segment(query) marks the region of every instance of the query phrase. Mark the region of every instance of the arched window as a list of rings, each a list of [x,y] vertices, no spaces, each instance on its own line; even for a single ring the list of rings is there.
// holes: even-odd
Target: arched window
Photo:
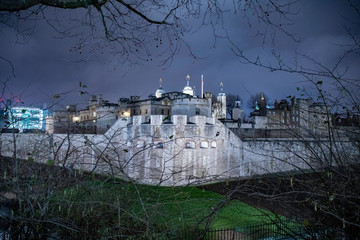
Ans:
[[[200,141],[200,148],[209,148],[209,142],[205,140],[201,140],[203,141]]]
[[[145,146],[145,141],[143,140],[138,140],[137,143],[136,147],[139,148],[144,148]]]
[[[185,144],[185,148],[190,149],[195,149],[196,147],[196,143],[193,141],[187,141]]]

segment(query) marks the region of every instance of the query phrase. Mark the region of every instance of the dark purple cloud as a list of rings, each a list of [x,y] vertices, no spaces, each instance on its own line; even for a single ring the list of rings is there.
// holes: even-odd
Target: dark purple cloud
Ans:
[[[201,58],[196,60],[190,56],[188,50],[183,46],[180,52],[175,56],[171,65],[165,68],[156,55],[151,56],[152,60],[140,62],[136,65],[131,66],[118,60],[119,56],[111,53],[114,49],[110,47],[92,50],[87,49],[78,51],[74,49],[80,38],[85,39],[86,33],[71,37],[63,37],[44,21],[39,21],[34,24],[33,32],[27,42],[23,44],[16,43],[15,32],[2,26],[0,42],[0,56],[11,61],[15,69],[16,77],[11,76],[11,69],[6,61],[0,61],[0,75],[2,82],[10,76],[8,96],[21,94],[25,104],[40,104],[51,101],[54,94],[74,91],[66,97],[62,103],[79,102],[86,103],[88,99],[86,95],[82,97],[78,95],[80,81],[88,86],[87,91],[92,94],[102,93],[105,99],[116,101],[121,97],[128,97],[132,95],[138,95],[144,98],[154,93],[158,86],[159,77],[163,78],[163,88],[168,91],[181,91],[186,83],[185,77],[188,73],[191,77],[191,85],[196,87],[196,93],[200,94],[200,77],[203,73],[205,80],[205,90],[218,94],[220,82],[224,82],[224,90],[228,93],[239,95],[246,102],[250,94],[263,91],[272,99],[276,99],[293,94],[301,79],[300,76],[278,72],[273,72],[250,65],[240,63],[231,50],[231,46],[227,39],[217,39],[215,48],[213,47],[214,39],[211,29],[204,27],[197,31],[193,31],[184,37],[195,54]],[[300,37],[301,42],[297,43],[282,33],[278,31],[274,48],[278,49],[284,59],[290,63],[294,60],[294,50],[300,51],[313,56],[326,64],[332,64],[343,51],[332,43],[346,42],[348,37],[343,27],[349,24],[348,19],[358,19],[353,10],[347,7],[345,1],[316,1],[304,0],[296,4],[299,10],[297,15],[292,17],[296,23],[285,28]],[[272,45],[263,45],[261,37],[256,36],[257,31],[264,28],[254,20],[250,29],[240,14],[227,16],[224,18],[226,30],[233,42],[251,56],[263,56],[265,63],[270,63],[274,60],[270,56]],[[359,76],[359,70],[353,70],[354,66],[359,66],[359,59],[355,58],[351,64],[353,76]],[[197,29],[195,25],[200,23],[194,20],[192,30]],[[81,33],[81,29],[77,28],[75,32]],[[85,14],[82,9],[78,14]],[[62,25],[66,25],[66,21],[62,21]],[[354,31],[359,32],[358,26]],[[70,15],[77,15],[74,11]],[[218,31],[224,33],[223,29]]]

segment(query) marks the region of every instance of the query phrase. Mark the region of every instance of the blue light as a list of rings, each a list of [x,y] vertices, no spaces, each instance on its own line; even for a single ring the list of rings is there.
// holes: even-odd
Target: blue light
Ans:
[[[44,130],[45,123],[45,119],[44,112],[41,108],[29,107],[14,107],[10,109],[9,120],[9,128],[13,128],[18,129],[22,132],[25,129],[31,129]]]

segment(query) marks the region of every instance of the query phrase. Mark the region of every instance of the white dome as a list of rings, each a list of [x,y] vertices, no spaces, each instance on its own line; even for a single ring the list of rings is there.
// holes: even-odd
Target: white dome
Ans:
[[[194,93],[193,92],[192,86],[191,88],[189,85],[186,85],[183,90],[183,93],[186,94],[193,96]]]
[[[186,76],[187,84],[184,88],[183,91],[184,94],[186,94],[193,96],[194,94],[194,92],[191,86],[189,85],[190,77],[189,75]]]
[[[165,90],[160,87],[160,88],[157,89],[155,93],[156,98],[161,98],[164,93],[166,93]]]

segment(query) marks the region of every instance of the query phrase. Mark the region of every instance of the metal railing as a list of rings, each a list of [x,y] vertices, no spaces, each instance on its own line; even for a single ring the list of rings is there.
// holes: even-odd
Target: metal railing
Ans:
[[[301,234],[303,230],[301,225],[295,222],[289,221],[275,221],[261,224],[248,224],[240,226],[229,228],[215,229],[211,229],[203,230],[199,229],[195,231],[179,233],[175,232],[167,233],[158,238],[153,239],[170,240],[180,239],[189,240],[232,240],[251,240],[255,239],[270,240],[301,239]]]
[[[117,232],[112,232],[112,231],[104,233],[102,239],[120,239],[133,240],[137,239],[156,240],[226,240],[275,240],[301,239],[305,239],[300,237],[302,232],[304,234],[304,228],[300,223],[289,221],[275,221],[261,224],[248,224],[231,228],[215,229],[199,229],[187,231],[175,231],[153,234],[151,236],[142,234],[136,235],[121,234]],[[17,239],[28,239],[23,233],[19,233],[16,238],[9,232],[4,229],[0,231],[0,240]],[[91,239],[86,233],[82,239]],[[77,239],[71,237],[68,239]],[[53,239],[49,237],[48,239]]]

